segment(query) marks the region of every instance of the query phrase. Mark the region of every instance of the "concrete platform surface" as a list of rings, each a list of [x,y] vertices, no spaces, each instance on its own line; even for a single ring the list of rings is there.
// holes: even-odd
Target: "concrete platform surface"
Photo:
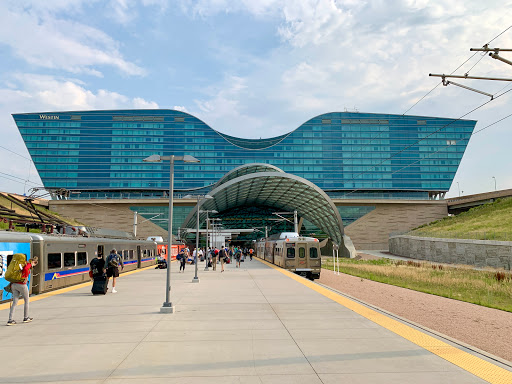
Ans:
[[[173,384],[218,383],[268,384],[337,383],[355,384],[364,383],[459,383],[472,384],[488,382],[331,299],[285,274],[256,260],[243,262],[240,270],[230,263],[224,271],[203,271],[204,265],[199,266],[200,283],[192,283],[194,266],[187,265],[185,273],[178,273],[177,263],[172,263],[172,301],[175,306],[175,314],[159,313],[165,297],[166,270],[149,269],[120,277],[117,283],[118,293],[101,296],[92,296],[89,285],[30,303],[32,323],[22,324],[23,306],[16,307],[16,326],[0,326],[1,383],[169,383]],[[7,322],[8,309],[2,309],[0,313]]]

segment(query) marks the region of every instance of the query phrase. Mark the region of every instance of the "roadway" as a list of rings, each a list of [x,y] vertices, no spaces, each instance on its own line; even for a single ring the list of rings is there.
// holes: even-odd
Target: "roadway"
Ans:
[[[165,270],[148,269],[123,275],[118,279],[118,293],[92,297],[89,284],[57,291],[52,296],[32,298],[30,315],[35,318],[32,323],[22,324],[23,308],[18,306],[15,318],[18,322],[17,326],[0,327],[1,383],[159,383],[245,383],[294,383],[416,383],[512,383],[512,372],[494,361],[393,319],[300,277],[276,269],[256,260],[244,262],[240,270],[230,263],[225,272],[203,271],[203,263],[199,267],[200,284],[192,284],[193,266],[187,265],[186,273],[177,273],[177,263],[172,263],[172,300],[176,308],[173,314],[159,313],[165,293]],[[8,306],[0,304],[0,315],[7,322]]]

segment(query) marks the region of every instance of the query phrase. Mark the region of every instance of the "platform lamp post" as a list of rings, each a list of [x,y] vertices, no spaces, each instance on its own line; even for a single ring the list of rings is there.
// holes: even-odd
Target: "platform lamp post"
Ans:
[[[217,246],[218,240],[219,231],[220,223],[216,223],[214,222],[219,222],[223,219],[217,218],[211,218],[212,224],[213,242],[213,246],[214,248]]]
[[[168,258],[168,263],[166,283],[166,297],[165,301],[160,309],[160,312],[165,313],[173,313],[174,311],[170,296],[171,292],[171,269],[170,256],[172,252],[172,229],[173,207],[173,197],[174,175],[174,161],[182,161],[186,163],[198,163],[201,161],[190,155],[178,156],[172,155],[164,156],[154,154],[142,160],[145,162],[155,162],[170,161],[170,171],[169,194],[169,207],[168,230],[168,248],[167,252]]]
[[[193,279],[192,280],[193,283],[199,283],[198,272],[198,263],[199,259],[198,255],[199,243],[199,226],[200,222],[199,218],[201,210],[200,212],[199,208],[200,206],[203,201],[209,199],[213,199],[213,197],[209,195],[196,195],[197,199],[196,208],[196,237],[195,258],[194,262],[195,266],[195,275]],[[192,198],[193,196],[191,195],[187,195],[182,198]]]
[[[204,253],[208,252],[209,244],[209,216],[208,218],[209,213],[215,214],[219,212],[215,210],[200,210],[199,213],[206,213],[206,249]],[[209,271],[208,263],[209,259],[209,255],[205,254],[205,271]]]
[[[497,190],[496,182],[496,178],[493,176],[492,175],[492,179],[494,179],[495,191]]]

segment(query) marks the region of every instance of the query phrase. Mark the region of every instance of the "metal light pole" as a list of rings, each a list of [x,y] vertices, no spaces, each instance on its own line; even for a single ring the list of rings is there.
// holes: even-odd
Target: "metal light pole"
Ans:
[[[206,213],[206,248],[205,252],[209,251],[208,250],[209,244],[209,219],[208,214],[211,213],[215,213],[213,214],[219,213],[215,210],[207,210],[203,211],[199,211],[199,213]],[[209,259],[209,255],[207,254],[205,254],[205,271],[209,271],[208,263]]]
[[[460,198],[461,194],[459,182],[457,182],[458,189],[459,195]]]
[[[496,179],[493,175],[492,178],[493,180],[494,178],[495,192],[497,190],[496,183]]]
[[[196,232],[195,263],[195,275],[192,281],[194,283],[199,283],[198,272],[198,263],[199,257],[198,259],[199,239],[199,225],[200,221],[199,219],[199,215],[201,211],[199,209],[202,202],[207,199],[213,199],[213,197],[209,195],[196,195],[197,199],[196,208]],[[187,195],[182,198],[190,198],[193,196],[191,195]]]
[[[173,206],[173,196],[174,174],[174,161],[180,161],[194,163],[200,162],[199,160],[190,155],[178,156],[172,155],[168,156],[152,155],[142,160],[145,162],[159,162],[169,160],[170,162],[170,171],[169,194],[169,208],[168,231],[168,247],[167,254],[168,260],[166,284],[166,299],[163,305],[160,309],[160,312],[165,313],[174,313],[174,308],[170,300],[171,288],[171,268],[172,238],[172,228]]]

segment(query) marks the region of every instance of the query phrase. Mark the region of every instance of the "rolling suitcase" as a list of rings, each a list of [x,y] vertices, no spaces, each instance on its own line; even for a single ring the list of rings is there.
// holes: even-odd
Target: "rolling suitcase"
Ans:
[[[107,290],[107,280],[105,275],[100,276],[94,277],[91,293],[92,291],[93,295],[100,294],[106,294]]]

